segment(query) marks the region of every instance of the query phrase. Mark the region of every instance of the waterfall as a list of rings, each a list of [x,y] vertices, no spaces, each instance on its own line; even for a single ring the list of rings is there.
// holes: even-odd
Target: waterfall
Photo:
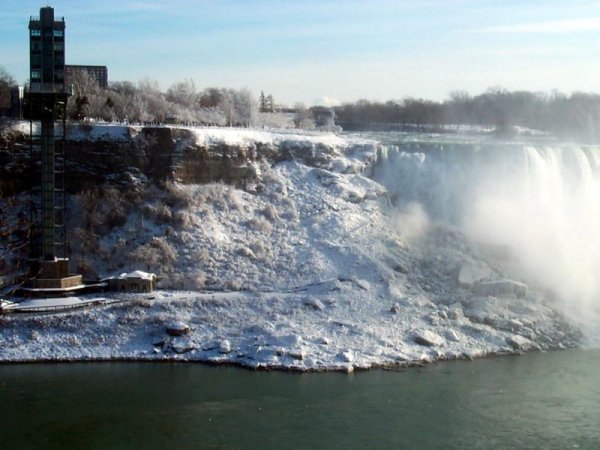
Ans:
[[[398,146],[390,145],[382,148],[374,172],[375,179],[387,187],[396,206],[400,208],[413,204],[419,204],[431,220],[456,226],[476,241],[508,248],[525,276],[552,291],[564,306],[565,312],[580,316],[596,309],[600,310],[600,148],[570,145],[537,145],[486,143],[418,144],[411,143]]]

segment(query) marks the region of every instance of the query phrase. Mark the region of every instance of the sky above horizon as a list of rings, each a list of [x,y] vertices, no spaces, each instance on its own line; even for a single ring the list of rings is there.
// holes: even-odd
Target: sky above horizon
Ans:
[[[28,78],[28,19],[49,3],[66,22],[66,64],[108,65],[110,81],[156,80],[165,91],[174,82],[192,79],[199,90],[208,87],[248,88],[258,96],[261,91],[272,94],[278,103],[331,103],[364,99],[382,101],[407,97],[443,100],[455,89],[477,94],[494,85],[512,90],[600,92],[600,1],[565,0],[304,0],[300,2],[277,0],[105,0],[101,2],[83,2],[79,0],[56,0],[48,3],[26,0],[3,0],[0,4],[0,64],[22,84]]]

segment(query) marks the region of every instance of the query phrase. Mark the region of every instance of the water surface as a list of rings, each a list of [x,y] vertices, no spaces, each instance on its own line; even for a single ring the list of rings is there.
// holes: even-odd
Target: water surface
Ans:
[[[351,374],[332,373],[306,374],[275,372],[256,372],[230,367],[212,367],[199,364],[151,363],[114,363],[15,365],[0,366],[0,449],[51,448],[105,449],[110,448],[257,448],[272,449],[295,448],[478,448],[482,449],[531,448],[600,448],[600,351],[577,350],[499,358],[441,363],[397,372],[376,370]]]

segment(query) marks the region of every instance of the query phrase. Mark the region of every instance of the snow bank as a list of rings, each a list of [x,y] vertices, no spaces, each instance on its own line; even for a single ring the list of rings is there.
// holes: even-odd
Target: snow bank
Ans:
[[[242,145],[250,143],[259,143],[277,145],[284,141],[319,143],[331,146],[339,146],[348,144],[348,140],[336,134],[330,133],[307,133],[309,132],[298,133],[282,130],[277,130],[267,131],[243,128],[190,128],[196,136],[196,144],[200,146],[205,146],[219,144],[238,145]]]

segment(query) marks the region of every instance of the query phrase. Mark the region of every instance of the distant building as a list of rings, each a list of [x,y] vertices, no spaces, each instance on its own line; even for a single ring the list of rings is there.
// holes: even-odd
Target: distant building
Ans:
[[[65,65],[66,75],[66,84],[73,84],[72,80],[75,74],[84,72],[88,74],[91,78],[95,80],[100,87],[104,88],[108,88],[108,71],[107,66],[85,65]]]

